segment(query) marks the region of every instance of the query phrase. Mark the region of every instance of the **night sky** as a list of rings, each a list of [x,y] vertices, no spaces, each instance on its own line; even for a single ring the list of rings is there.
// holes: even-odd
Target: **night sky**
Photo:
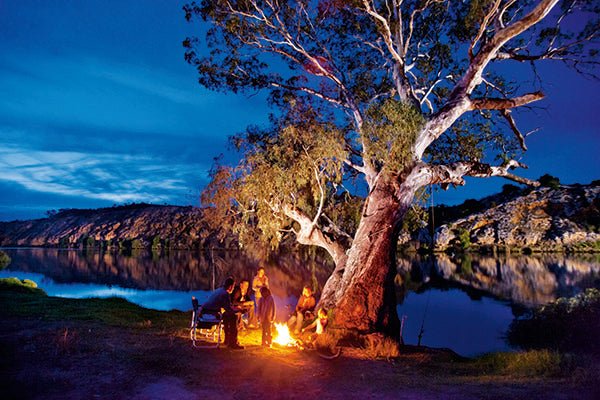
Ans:
[[[268,109],[264,94],[228,95],[207,91],[198,85],[195,70],[184,61],[181,43],[186,36],[200,35],[199,24],[188,24],[181,9],[185,1],[63,0],[0,0],[0,202],[0,220],[39,218],[49,209],[103,207],[132,202],[141,202],[198,205],[198,193],[207,182],[207,173],[215,156],[227,151],[227,136],[242,131],[248,124],[266,124]],[[535,105],[543,107],[532,112],[514,114],[523,131],[542,128],[527,139],[529,151],[522,160],[531,167],[520,174],[536,179],[545,173],[558,176],[563,183],[587,183],[600,177],[599,82],[582,77],[558,64],[540,67],[546,99]],[[453,204],[495,192],[509,180],[495,179],[470,179],[465,187],[435,195],[436,201]]]

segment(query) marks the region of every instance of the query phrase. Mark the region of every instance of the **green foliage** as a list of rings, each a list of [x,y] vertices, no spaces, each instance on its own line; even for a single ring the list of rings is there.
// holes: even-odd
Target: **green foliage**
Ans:
[[[472,259],[471,255],[467,254],[466,254],[461,257],[460,264],[460,274],[465,277],[467,277],[473,275]]]
[[[10,264],[11,260],[11,259],[8,254],[0,250],[0,270],[5,268]]]
[[[511,196],[516,194],[521,193],[522,189],[519,187],[515,185],[511,184],[503,184],[501,192],[502,194]]]
[[[334,210],[331,206],[337,202],[345,202],[345,198],[336,195],[337,187],[341,184],[343,163],[347,156],[347,151],[344,146],[343,132],[328,124],[319,124],[314,121],[295,126],[285,126],[279,132],[269,135],[250,132],[243,138],[238,138],[238,145],[246,148],[246,158],[238,168],[217,167],[211,172],[212,180],[202,195],[203,204],[211,206],[205,213],[205,219],[211,226],[232,229],[239,237],[242,244],[261,238],[275,248],[283,237],[282,230],[291,228],[292,224],[288,214],[298,208],[308,215],[315,215],[321,206]],[[356,205],[348,200],[350,215],[356,215]],[[336,218],[339,211],[330,213],[329,218]]]
[[[58,246],[60,248],[69,248],[70,246],[69,236],[64,236],[60,238],[59,237]]]
[[[154,250],[162,248],[161,247],[161,238],[159,235],[155,235],[152,240],[151,248]]]
[[[600,289],[588,289],[584,292],[572,298],[561,298],[547,305],[536,309],[526,318],[514,320],[510,325],[507,336],[509,343],[525,348],[538,349],[547,349],[600,354],[600,342],[589,339],[600,336]]]
[[[83,248],[92,248],[94,247],[96,243],[94,238],[92,237],[86,236],[81,238],[81,243]]]
[[[130,241],[130,247],[132,250],[135,249],[142,249],[145,247],[139,239],[134,239]]]
[[[560,182],[559,178],[548,174],[545,174],[538,178],[538,183],[539,181],[540,185],[544,187],[548,187],[554,189],[558,189],[560,186]]]
[[[456,232],[457,237],[460,248],[460,249],[464,250],[468,249],[471,245],[470,235],[470,231],[466,229],[462,228],[458,228]]]
[[[413,162],[411,153],[417,134],[421,129],[425,121],[423,115],[414,106],[391,99],[387,99],[380,104],[374,105],[368,108],[366,113],[367,117],[364,127],[364,138],[366,150],[366,156],[381,167],[386,166],[390,171],[401,172]]]
[[[45,292],[37,287],[37,284],[33,281],[27,279],[21,280],[17,278],[13,277],[7,278],[0,278],[0,291],[37,294],[41,294],[45,295]]]

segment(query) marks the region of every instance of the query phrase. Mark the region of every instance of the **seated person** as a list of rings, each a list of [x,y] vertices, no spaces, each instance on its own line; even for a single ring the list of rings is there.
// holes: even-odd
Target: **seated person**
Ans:
[[[252,328],[256,327],[256,323],[255,308],[254,301],[250,298],[249,287],[249,282],[246,280],[242,280],[239,285],[236,285],[231,296],[233,305],[241,308],[242,312],[239,316],[238,324],[238,328],[244,328],[244,322],[243,324],[242,314],[243,314],[247,314],[248,320],[248,327]]]
[[[300,339],[303,346],[305,346],[309,348],[313,348],[316,340],[319,335],[323,334],[328,323],[328,319],[327,310],[323,308],[320,308],[317,313],[317,318],[314,319],[314,321],[304,328],[302,330],[302,334]]]
[[[218,288],[210,295],[208,299],[203,305],[203,309],[208,310],[224,310],[223,318],[225,337],[225,345],[233,349],[243,349],[243,346],[240,346],[238,342],[238,334],[237,323],[238,317],[237,313],[241,312],[240,307],[231,305],[231,298],[230,296],[234,287],[234,280],[232,277],[228,277],[225,281],[222,287]]]
[[[320,308],[317,314],[317,318],[310,324],[304,328],[302,328],[302,332],[307,332],[314,331],[318,335],[323,333],[328,323],[328,319],[327,310],[323,308]]]
[[[299,334],[303,324],[305,318],[311,318],[316,304],[316,300],[312,294],[312,290],[309,286],[305,286],[299,299],[294,312],[290,318],[287,323],[289,328],[293,330],[294,334]]]

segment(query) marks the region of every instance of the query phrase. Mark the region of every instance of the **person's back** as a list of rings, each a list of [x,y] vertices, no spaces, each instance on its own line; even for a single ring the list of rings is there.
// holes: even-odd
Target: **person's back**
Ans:
[[[225,334],[225,344],[232,349],[243,349],[243,346],[239,346],[237,335],[238,335],[237,326],[237,314],[235,314],[241,310],[237,307],[232,307],[231,300],[231,296],[234,286],[234,280],[232,277],[228,277],[224,282],[223,286],[213,291],[206,302],[201,306],[205,310],[224,310],[223,318]]]
[[[202,305],[204,309],[215,310],[225,309],[225,311],[232,312],[230,295],[224,287],[220,287],[213,291],[206,302]]]
[[[263,346],[270,346],[272,339],[271,332],[272,328],[272,324],[275,318],[275,305],[274,300],[268,288],[262,287],[260,290],[261,294],[261,298],[259,301],[258,309],[259,319],[261,323],[262,329],[262,342]]]

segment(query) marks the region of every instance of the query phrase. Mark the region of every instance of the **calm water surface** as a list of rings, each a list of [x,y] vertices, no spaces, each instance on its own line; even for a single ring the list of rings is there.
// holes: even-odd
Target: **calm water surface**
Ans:
[[[403,336],[406,343],[417,344],[421,332],[421,344],[433,347],[447,347],[463,355],[470,356],[492,351],[509,349],[502,336],[517,312],[523,308],[546,303],[559,297],[573,295],[588,287],[600,287],[600,256],[566,256],[562,255],[489,257],[476,255],[454,258],[440,254],[435,258],[414,256],[398,259],[399,306],[398,315],[404,317]],[[7,269],[0,271],[0,277],[14,277],[33,280],[51,296],[79,298],[119,296],[144,307],[162,310],[176,309],[186,311],[191,308],[190,298],[193,294],[202,301],[208,297],[210,290],[230,274],[239,279],[251,279],[260,262],[237,251],[175,252],[164,254],[141,253],[129,255],[57,249],[23,248],[5,248],[12,261]],[[288,312],[287,306],[293,307],[303,285],[308,284],[322,287],[330,270],[318,261],[303,261],[291,255],[267,263],[261,262],[266,268],[276,301],[279,319],[286,319]]]

